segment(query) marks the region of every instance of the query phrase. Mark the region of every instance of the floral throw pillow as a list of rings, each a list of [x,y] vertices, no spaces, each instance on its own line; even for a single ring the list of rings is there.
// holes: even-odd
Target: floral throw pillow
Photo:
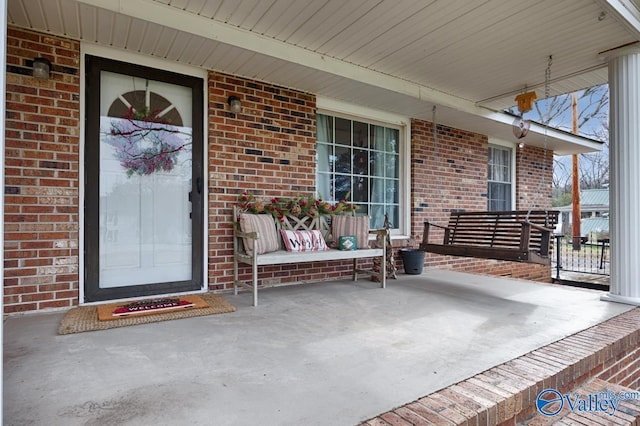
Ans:
[[[369,234],[370,216],[365,216],[336,215],[332,219],[332,234],[334,245],[337,245],[340,237],[343,236],[356,236],[357,244],[357,249],[362,249],[369,248]]]
[[[257,254],[261,254],[275,251],[280,248],[279,240],[273,217],[267,214],[250,214],[244,213],[240,215],[240,228],[242,232],[258,232],[258,237],[256,247]],[[252,255],[252,238],[244,238],[244,245],[246,253]]]
[[[280,230],[285,246],[288,251],[318,251],[327,250],[328,248],[320,230]]]

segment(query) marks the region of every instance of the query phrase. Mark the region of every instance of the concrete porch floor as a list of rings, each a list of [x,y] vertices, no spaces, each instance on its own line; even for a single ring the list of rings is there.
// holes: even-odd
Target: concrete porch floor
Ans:
[[[357,282],[345,281],[266,289],[260,292],[260,306],[253,309],[249,292],[224,297],[237,307],[238,312],[63,336],[55,334],[63,312],[8,317],[4,323],[4,425],[353,425],[634,308],[626,305],[599,301],[600,292],[540,283],[427,269],[421,276],[400,275],[398,280],[389,280],[386,290],[365,279]]]

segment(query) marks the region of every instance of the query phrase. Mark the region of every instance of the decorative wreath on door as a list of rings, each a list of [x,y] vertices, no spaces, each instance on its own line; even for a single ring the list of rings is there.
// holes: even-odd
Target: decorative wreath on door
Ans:
[[[108,115],[117,119],[111,120],[109,132],[106,138],[105,142],[114,148],[114,156],[126,171],[128,178],[135,174],[140,176],[149,175],[158,171],[171,171],[177,163],[179,153],[191,145],[191,138],[181,129],[182,121],[177,111],[166,99],[159,95],[151,93],[150,103],[160,104],[160,108],[152,109],[144,105],[145,91],[134,91],[126,94],[114,101],[109,110]]]

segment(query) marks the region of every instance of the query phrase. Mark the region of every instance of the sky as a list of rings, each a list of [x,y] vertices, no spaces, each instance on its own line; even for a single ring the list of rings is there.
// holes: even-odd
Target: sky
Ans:
[[[609,106],[609,96],[608,85],[603,85],[577,92],[578,98],[578,112],[580,128],[578,133],[583,136],[592,137],[598,132],[602,133],[604,129],[602,124],[608,122]],[[536,102],[537,107],[525,113],[523,118],[542,123],[547,120],[547,114],[549,114],[549,126],[571,132],[572,130],[572,119],[571,94],[567,94],[556,97],[547,99],[540,99]],[[513,106],[512,111],[517,113],[517,108]],[[550,112],[547,111],[551,108]]]

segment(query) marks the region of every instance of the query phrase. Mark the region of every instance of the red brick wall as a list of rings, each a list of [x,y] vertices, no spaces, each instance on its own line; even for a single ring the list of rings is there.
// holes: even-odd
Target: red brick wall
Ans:
[[[412,120],[411,163],[412,224],[413,236],[417,244],[422,238],[423,223],[425,219],[438,223],[446,223],[451,210],[462,210],[475,211],[487,209],[487,177],[488,143],[486,136],[471,133],[438,125],[438,141],[434,139],[432,123],[416,119]]]
[[[4,297],[5,313],[71,306],[78,302],[78,269],[79,105],[79,42],[28,31],[9,28],[7,39],[6,135],[5,164],[5,280]],[[50,80],[44,81],[33,79],[29,61],[40,56],[46,57],[55,65]]]
[[[432,123],[414,119],[412,123],[411,169],[412,245],[417,245],[421,241],[424,220],[446,225],[451,210],[482,211],[487,210],[487,178],[488,140],[486,136],[438,125],[437,142],[434,137]],[[516,174],[517,208],[526,210],[530,207],[547,208],[551,206],[551,185],[553,152],[548,151],[546,161],[540,159],[544,153],[543,149],[525,146],[516,151]],[[447,256],[426,252],[425,268],[451,269],[460,271],[545,281],[550,281],[550,272],[548,267],[532,264]],[[545,176],[542,185],[538,183],[543,172]],[[519,191],[526,191],[526,196],[522,195]]]
[[[552,205],[553,154],[553,151],[525,145],[523,148],[518,148],[516,152],[516,166],[517,170],[516,179],[516,208],[521,210],[534,209],[549,209]]]
[[[640,339],[639,341],[640,333],[637,332],[635,335],[631,335],[618,344],[619,352],[613,352],[610,358],[604,361],[601,367],[603,371],[595,377],[601,378],[600,379],[636,390],[640,392]],[[600,369],[595,369],[596,373]]]
[[[242,191],[247,191],[266,201],[278,196],[315,195],[315,96],[281,87],[223,74],[210,72],[208,85],[209,105],[208,183],[209,187],[209,242],[208,263],[210,288],[217,290],[231,288],[233,279],[232,210]],[[319,281],[349,276],[348,262],[319,263],[265,267],[259,268],[259,278],[263,284],[290,283],[304,281]],[[242,99],[242,112],[236,115],[229,111],[227,100],[232,94]],[[249,267],[241,266],[241,279],[249,281]]]

